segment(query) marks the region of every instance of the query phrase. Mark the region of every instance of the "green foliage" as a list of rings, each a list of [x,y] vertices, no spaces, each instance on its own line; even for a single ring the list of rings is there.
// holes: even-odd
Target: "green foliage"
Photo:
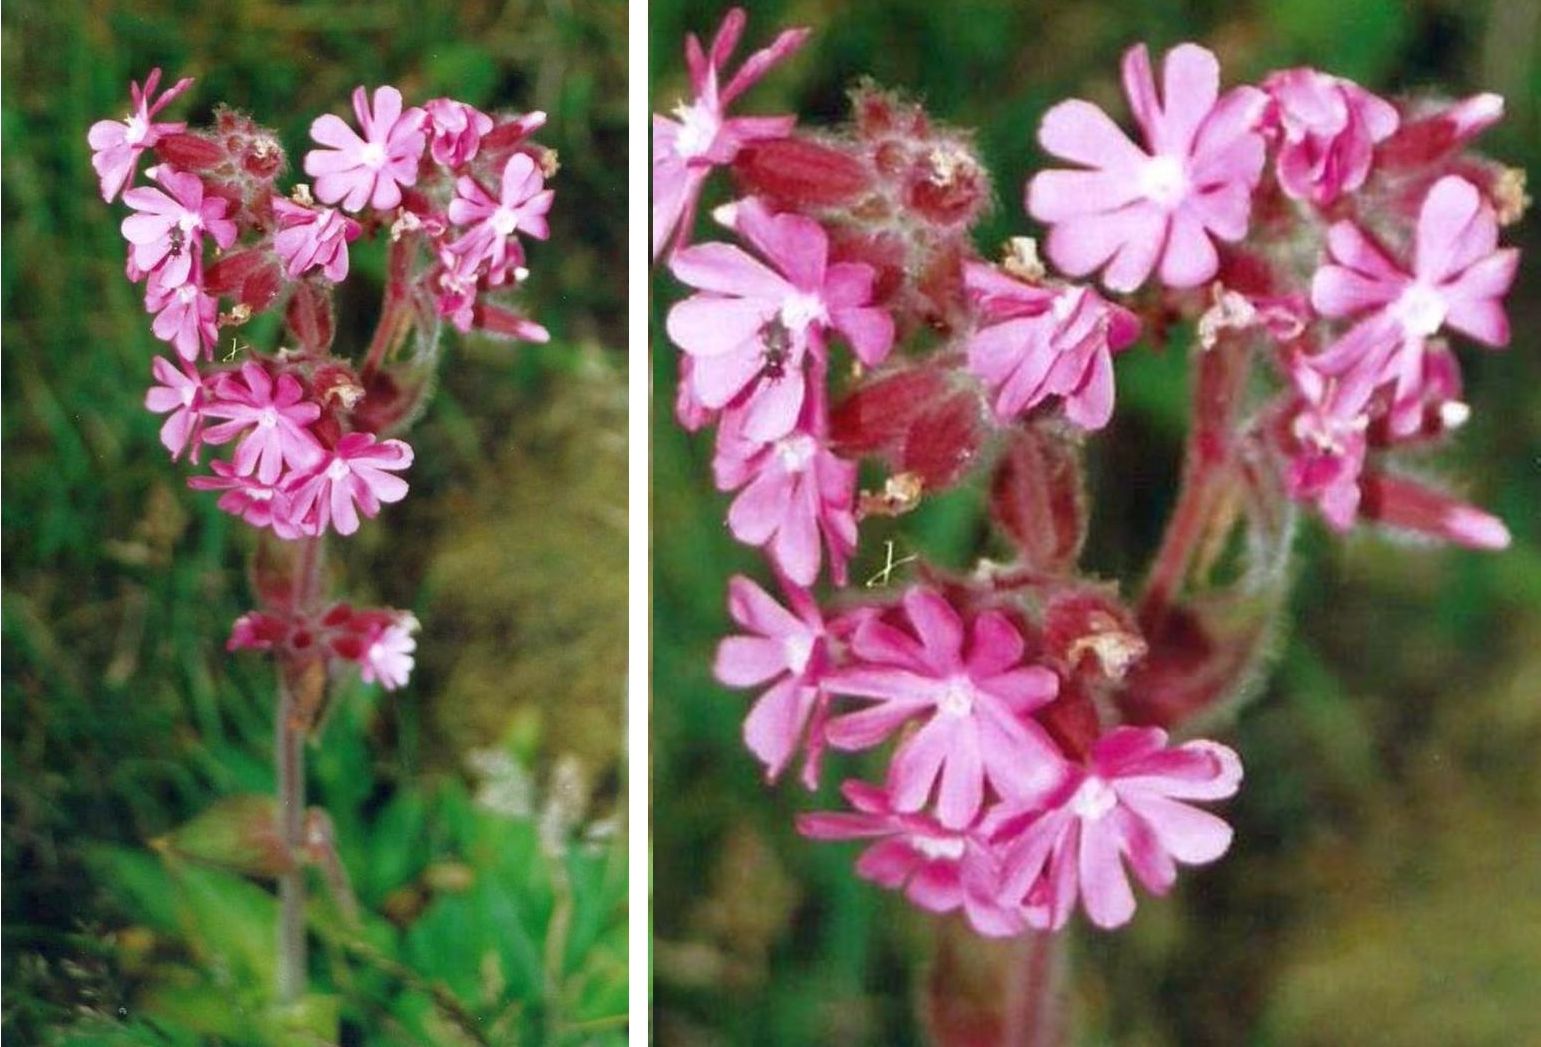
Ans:
[[[1533,333],[1541,322],[1535,218],[1510,231],[1528,254],[1509,304],[1516,344],[1504,355],[1461,349],[1474,416],[1461,440],[1429,468],[1446,472],[1516,529],[1516,547],[1499,557],[1411,548],[1370,536],[1331,539],[1315,521],[1303,525],[1290,623],[1276,672],[1227,733],[1246,761],[1248,784],[1230,809],[1238,841],[1224,863],[1185,879],[1171,899],[1143,901],[1133,926],[1116,935],[1077,934],[1073,942],[1077,1023],[1087,1043],[1521,1042],[1534,1037],[1534,1016],[1513,976],[1536,965],[1537,925],[1521,897],[1541,876],[1534,848],[1513,849],[1513,869],[1495,877],[1497,828],[1525,839],[1537,834],[1540,609],[1541,363]],[[671,417],[676,352],[659,333],[676,291],[655,272],[653,487],[654,582],[653,741],[656,1025],[663,1043],[915,1043],[915,989],[929,951],[930,923],[897,898],[851,875],[856,846],[809,845],[791,830],[794,814],[836,803],[832,779],[873,770],[832,755],[818,796],[789,780],[768,789],[739,735],[751,695],[718,686],[709,675],[714,644],[729,629],[724,588],[731,572],[767,577],[759,558],[732,543],[722,524],[728,501],[709,486],[710,437],[681,434]],[[759,46],[786,24],[814,27],[806,48],[743,99],[744,113],[794,112],[810,126],[844,119],[846,89],[862,76],[921,97],[939,119],[972,128],[994,179],[997,204],[976,236],[981,251],[993,255],[1004,236],[1038,232],[1022,212],[1022,183],[1045,159],[1034,138],[1041,114],[1062,97],[1087,97],[1123,117],[1116,62],[1126,46],[1143,39],[1156,51],[1193,38],[1218,51],[1229,84],[1286,64],[1315,63],[1380,89],[1497,90],[1508,96],[1508,119],[1482,142],[1491,154],[1535,172],[1541,161],[1541,54],[1524,6],[1503,3],[1135,0],[1091,4],[1012,0],[893,0],[880,4],[772,0],[751,5],[745,48]],[[1187,416],[1186,331],[1163,350],[1145,341],[1117,360],[1119,413],[1093,446],[1094,514],[1087,563],[1136,585],[1172,502]],[[980,498],[968,488],[930,503],[895,527],[869,522],[852,576],[860,582],[883,566],[884,546],[956,563],[978,552]],[[652,0],[652,108],[667,112],[686,91],[681,48],[684,31],[713,32],[728,4],[719,0]]]
[[[3,529],[4,1003],[0,1026],[7,1041],[99,1044],[308,1043],[606,1042],[624,1035],[624,869],[619,841],[581,842],[617,805],[624,637],[624,370],[625,6],[605,0],[457,4],[241,2],[213,5],[22,0],[3,7],[3,358]],[[270,887],[146,846],[231,797],[272,793],[272,674],[265,658],[224,654],[228,625],[251,601],[243,575],[251,535],[185,484],[156,439],[160,421],[141,407],[156,342],[135,289],[122,278],[121,205],[103,205],[89,163],[86,128],[126,109],[128,82],[155,66],[199,80],[173,114],[198,123],[222,100],[275,127],[298,169],[314,115],[345,111],[354,85],[393,82],[418,99],[446,92],[489,107],[549,112],[542,140],[561,154],[551,242],[534,245],[526,305],[555,335],[548,347],[447,339],[433,406],[413,430],[412,495],[331,553],[338,592],[414,610],[424,622],[413,685],[395,694],[342,683],[333,720],[308,754],[310,802],[327,808],[364,917],[351,931],[311,875],[312,993],[292,1015],[268,1011],[275,941]],[[379,299],[382,251],[362,249],[339,309],[339,351],[360,350]],[[535,842],[550,776],[576,756],[590,799],[547,846]],[[480,802],[491,752],[524,783],[525,806],[502,814]],[[587,560],[547,535],[554,514],[584,522]],[[242,341],[271,348],[279,334],[271,317],[241,328]],[[534,627],[544,602],[560,606],[560,631]]]

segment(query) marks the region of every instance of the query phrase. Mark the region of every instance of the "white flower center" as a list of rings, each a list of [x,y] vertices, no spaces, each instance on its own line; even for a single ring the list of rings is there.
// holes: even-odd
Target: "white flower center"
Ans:
[[[184,210],[178,219],[178,226],[184,234],[190,234],[201,227],[201,214],[190,210]]]
[[[1074,814],[1083,820],[1096,821],[1104,817],[1117,805],[1117,794],[1109,784],[1094,776],[1089,776],[1079,787],[1072,797],[1069,805]]]
[[[1432,335],[1439,330],[1445,321],[1447,306],[1443,297],[1437,289],[1416,281],[1405,289],[1392,308],[1392,313],[1408,334],[1425,337]]]
[[[326,474],[329,479],[335,482],[340,480],[349,475],[351,471],[346,461],[340,458],[335,458],[326,470]]]
[[[185,305],[192,303],[197,296],[198,290],[195,284],[187,283],[178,288],[176,293],[180,302]]]
[[[518,214],[508,207],[499,207],[491,217],[490,224],[495,233],[501,237],[508,237],[514,233],[518,224]]]
[[[945,688],[936,699],[938,707],[942,714],[954,717],[962,717],[970,715],[973,709],[975,694],[972,684],[964,678],[954,678],[948,682]]]
[[[137,146],[145,140],[149,132],[149,121],[137,113],[129,116],[126,120],[125,142],[131,146]]]
[[[1188,189],[1188,179],[1182,163],[1175,157],[1163,155],[1152,158],[1141,168],[1138,178],[1140,192],[1146,198],[1166,209],[1174,208],[1186,196]]]
[[[688,106],[682,102],[676,107],[675,114],[681,125],[675,139],[675,150],[680,157],[689,160],[701,155],[710,149],[721,128],[721,116],[703,101],[699,101],[694,105]]]
[[[377,171],[385,166],[386,154],[384,146],[377,142],[370,142],[365,144],[360,154],[360,161],[364,166]]]
[[[829,318],[823,301],[816,295],[798,292],[791,295],[783,301],[780,312],[780,318],[783,325],[789,332],[801,332],[814,323],[825,324]]]
[[[808,665],[813,650],[814,642],[812,637],[807,634],[800,633],[787,637],[783,642],[784,654],[788,669],[794,674],[801,674]]]
[[[807,435],[800,434],[781,439],[776,446],[776,453],[784,469],[789,473],[799,473],[805,470],[816,453],[817,445],[813,438]]]
[[[907,841],[914,851],[931,860],[958,860],[962,858],[966,847],[964,838],[960,836],[940,837],[928,836],[916,833],[909,836]]]
[[[271,407],[265,407],[257,414],[257,424],[260,428],[267,429],[275,428],[278,420],[278,416],[276,410]]]

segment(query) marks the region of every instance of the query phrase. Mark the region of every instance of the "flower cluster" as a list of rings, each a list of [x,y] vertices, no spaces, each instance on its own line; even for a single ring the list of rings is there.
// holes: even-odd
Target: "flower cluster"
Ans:
[[[491,296],[527,278],[521,235],[545,239],[552,196],[544,181],[555,170],[555,155],[530,140],[546,119],[542,113],[496,117],[449,98],[407,108],[396,87],[354,91],[356,127],[330,113],[314,120],[304,170],[315,182],[279,190],[288,160],[278,137],[243,114],[220,108],[211,127],[193,130],[154,118],[193,83],[184,78],[157,98],[160,70],[132,88],[132,110],[123,121],[100,120],[88,134],[104,200],[121,196],[133,213],[122,221],[129,280],[142,284],[154,334],[175,352],[155,359],[145,407],[165,417],[160,439],[173,458],[198,463],[205,448],[230,445],[231,453],[188,481],[193,489],[219,492],[218,507],[284,541],[316,541],[329,532],[345,536],[407,494],[413,449],[396,435],[419,411],[429,389],[441,318],[457,327],[539,342],[546,330]],[[314,615],[314,607],[295,605],[255,613],[238,623],[231,647],[301,645],[359,665],[365,680],[397,687],[411,668],[410,616],[384,611]],[[350,247],[364,236],[389,240],[384,312],[373,340],[359,361],[334,354],[333,289],[350,275]],[[290,343],[265,353],[232,338],[228,353],[216,353],[221,333],[269,310],[280,310]],[[139,162],[147,151],[158,160],[139,181]]]
[[[744,742],[774,781],[801,757],[801,780],[813,789],[830,751],[887,750],[883,783],[844,782],[849,811],[803,815],[798,826],[808,838],[869,840],[856,871],[932,912],[961,912],[981,935],[1063,928],[1077,904],[1101,928],[1125,924],[1136,909],[1128,872],[1154,895],[1173,887],[1177,866],[1213,862],[1230,847],[1231,828],[1197,805],[1232,797],[1243,779],[1238,755],[1217,742],[1167,736],[1236,691],[1266,647],[1267,621],[1214,612],[1214,596],[1250,595],[1255,606],[1276,607],[1291,505],[1311,502],[1335,529],[1368,519],[1481,548],[1507,544],[1500,521],[1395,468],[1395,456],[1457,427],[1467,415],[1447,331],[1496,347],[1508,340],[1502,302],[1518,260],[1496,237],[1523,204],[1513,173],[1464,149],[1503,109],[1492,95],[1450,105],[1393,103],[1318,70],[1293,69],[1223,92],[1216,56],[1192,43],[1171,50],[1157,74],[1143,45],[1125,55],[1122,75],[1136,134],[1087,101],[1063,101],[1042,118],[1039,143],[1067,167],[1039,172],[1026,184],[1026,211],[1048,227],[1043,263],[1032,240],[1014,239],[999,264],[978,256],[969,233],[990,199],[990,181],[967,136],[935,124],[919,106],[867,85],[853,91],[854,123],[840,131],[798,132],[792,116],[728,117],[727,104],[804,41],[805,30],[784,33],[719,90],[721,69],[745,28],[734,10],[708,52],[691,36],[686,51],[694,97],[654,123],[654,254],[690,293],[670,309],[664,330],[681,352],[676,419],[692,432],[715,425],[714,475],[734,538],[764,550],[783,599],[742,575],[730,580],[728,610],[741,632],[721,641],[714,671],[724,685],[763,689],[744,720]],[[1139,340],[1143,316],[1186,316],[1196,333],[1195,416],[1181,511],[1138,602],[1076,567],[1087,524],[1083,444],[1114,417],[1114,357]],[[872,595],[894,562],[860,590],[846,587],[862,518],[894,515],[980,471],[987,474],[991,522],[1017,556],[961,575],[922,565],[900,595]],[[1239,526],[1250,538],[1235,588],[1179,601],[1190,561]],[[729,239],[693,242],[693,214],[711,171],[730,171],[736,196],[710,213]],[[888,468],[881,489],[858,490],[863,458]],[[1146,295],[1122,305],[1082,280],[1097,275],[1107,293]]]

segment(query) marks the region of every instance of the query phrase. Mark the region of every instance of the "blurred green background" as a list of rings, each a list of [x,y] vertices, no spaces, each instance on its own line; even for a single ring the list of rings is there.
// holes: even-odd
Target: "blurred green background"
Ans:
[[[1508,305],[1516,336],[1507,354],[1462,347],[1474,417],[1459,441],[1428,468],[1451,476],[1514,529],[1515,547],[1500,556],[1425,549],[1364,534],[1333,541],[1315,521],[1302,528],[1292,615],[1271,680],[1224,733],[1243,753],[1249,781],[1228,812],[1239,834],[1223,863],[1185,878],[1172,898],[1143,901],[1133,926],[1116,935],[1075,932],[1073,990],[1081,1042],[1133,1044],[1515,1044],[1541,1042],[1541,476],[1541,244],[1534,215],[1507,234],[1529,252]],[[813,846],[794,836],[794,813],[833,803],[832,788],[813,798],[792,782],[768,789],[738,736],[750,695],[718,687],[709,676],[713,645],[726,629],[724,581],[735,570],[766,578],[758,557],[731,543],[721,522],[728,502],[710,489],[710,436],[688,437],[672,423],[675,352],[660,336],[653,343],[654,690],[653,723],[655,1014],[660,1043],[915,1043],[915,990],[933,927],[898,898],[853,877],[854,846]],[[1023,180],[1044,161],[1033,137],[1049,105],[1076,94],[1124,115],[1116,67],[1124,48],[1141,39],[1158,49],[1195,38],[1219,52],[1228,84],[1305,61],[1384,91],[1503,92],[1510,114],[1481,144],[1492,155],[1535,172],[1541,162],[1541,5],[1534,0],[1254,0],[1250,2],[962,0],[871,3],[769,0],[751,5],[750,47],[790,24],[815,27],[808,46],[748,95],[740,112],[794,112],[810,127],[845,118],[845,90],[862,75],[922,97],[937,118],[975,129],[997,184],[998,205],[979,228],[978,246],[992,255],[1004,236],[1030,231],[1020,203]],[[1172,494],[1184,423],[1185,354],[1144,346],[1119,359],[1119,415],[1096,445],[1097,488],[1089,564],[1106,575],[1133,578],[1152,550]],[[687,91],[680,52],[685,31],[714,32],[726,3],[652,0],[652,108],[667,113]],[[899,551],[960,563],[977,551],[980,496],[965,489],[906,517]],[[663,273],[655,277],[654,330],[679,291]],[[851,574],[864,578],[881,566],[882,544],[869,539]],[[828,784],[864,769],[845,757],[826,766]]]
[[[405,1044],[623,1042],[626,996],[624,827],[619,826],[625,648],[625,4],[600,0],[322,3],[15,0],[3,12],[4,855],[3,1034],[7,1043],[286,1043]],[[532,245],[528,308],[555,336],[547,347],[451,338],[430,410],[408,436],[417,452],[410,497],[333,549],[334,589],[354,600],[413,609],[423,622],[413,682],[393,696],[358,684],[341,688],[336,716],[310,755],[310,797],[330,811],[366,917],[353,932],[318,900],[312,911],[312,1038],[279,1031],[265,1010],[275,951],[272,894],[232,875],[160,857],[145,845],[224,796],[271,790],[272,674],[264,658],[223,654],[230,621],[251,604],[243,569],[253,535],[184,485],[187,468],[168,462],[142,401],[157,343],[123,268],[122,207],[100,201],[84,138],[91,122],[127,112],[129,82],[157,66],[199,82],[165,117],[202,123],[222,101],[277,129],[297,172],[313,116],[347,110],[352,87],[392,82],[416,102],[444,93],[486,108],[548,111],[542,141],[561,154],[551,241]],[[340,304],[338,351],[357,352],[368,339],[381,288],[382,251],[354,248],[355,279]],[[254,322],[241,338],[270,349],[277,331]]]

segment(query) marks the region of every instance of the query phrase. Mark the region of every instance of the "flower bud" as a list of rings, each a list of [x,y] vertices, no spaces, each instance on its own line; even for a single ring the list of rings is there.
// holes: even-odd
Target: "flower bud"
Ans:
[[[991,484],[990,505],[992,519],[1011,539],[1024,565],[1049,574],[1067,574],[1076,565],[1087,531],[1087,507],[1080,446],[1064,429],[1037,422],[1011,430]]]

